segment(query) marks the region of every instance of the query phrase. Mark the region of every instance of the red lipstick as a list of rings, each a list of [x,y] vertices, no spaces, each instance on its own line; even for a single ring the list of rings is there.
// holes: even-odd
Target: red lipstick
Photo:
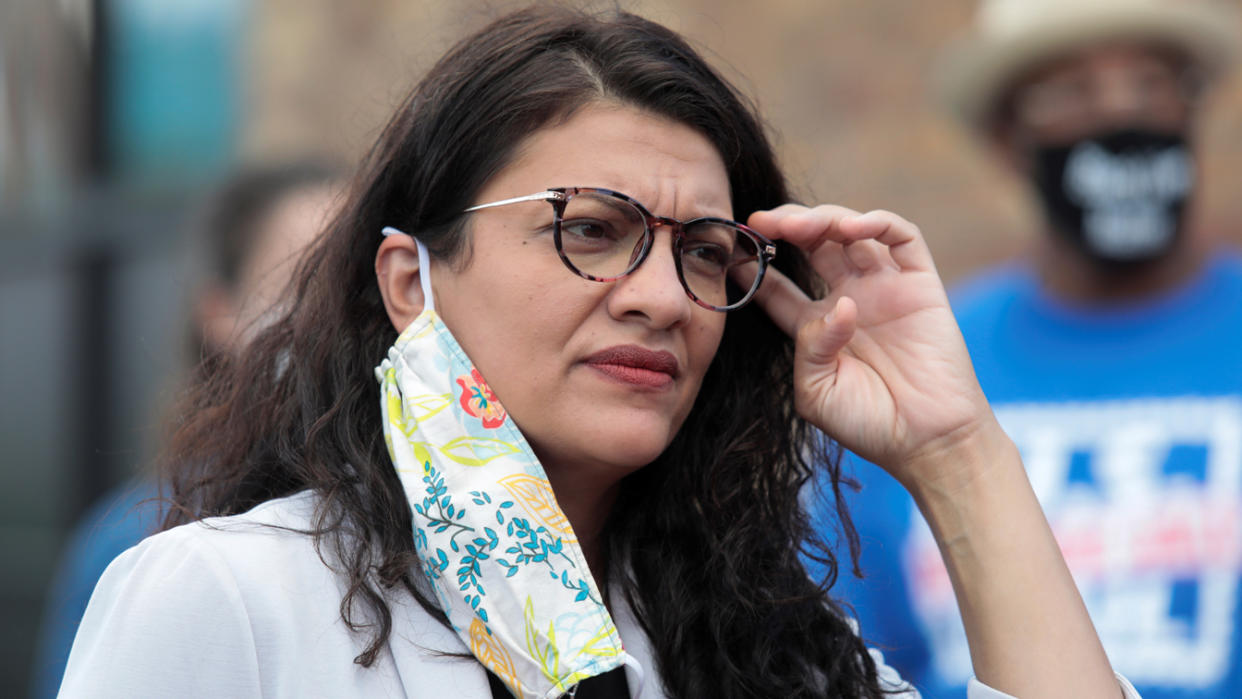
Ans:
[[[654,351],[635,345],[621,345],[604,349],[589,356],[584,361],[587,365],[614,380],[637,387],[652,388],[663,388],[672,384],[679,371],[677,358],[671,353],[666,351]]]

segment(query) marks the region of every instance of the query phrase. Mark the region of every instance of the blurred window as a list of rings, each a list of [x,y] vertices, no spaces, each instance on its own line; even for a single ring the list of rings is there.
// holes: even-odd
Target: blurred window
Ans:
[[[169,181],[203,181],[221,174],[233,161],[241,121],[242,65],[249,4],[239,0],[110,0],[103,3],[105,30],[104,116],[105,166],[109,174],[144,185],[157,185]]]

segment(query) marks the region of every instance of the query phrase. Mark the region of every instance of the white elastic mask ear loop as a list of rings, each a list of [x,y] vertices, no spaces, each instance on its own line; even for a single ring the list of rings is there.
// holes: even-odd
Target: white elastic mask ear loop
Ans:
[[[430,276],[430,260],[429,253],[425,245],[421,241],[416,238],[415,240],[418,252],[420,271],[420,283],[424,297],[424,312],[435,311],[434,298]]]
[[[638,688],[635,694],[635,699],[641,699],[646,682],[645,672],[637,660],[628,654],[623,655],[624,666],[628,666],[634,671],[638,678]]]
[[[410,236],[415,241],[418,253],[420,277],[420,284],[424,297],[423,311],[435,311],[434,298],[430,277],[430,261],[429,252],[424,244],[417,238]],[[400,235],[410,235],[393,227],[383,227],[382,232],[383,236]]]

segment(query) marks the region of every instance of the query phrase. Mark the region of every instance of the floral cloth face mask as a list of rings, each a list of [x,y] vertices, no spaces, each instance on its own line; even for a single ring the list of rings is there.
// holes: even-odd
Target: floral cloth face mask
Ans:
[[[628,664],[641,673],[641,668],[627,655],[567,519],[558,504],[541,464],[486,382],[434,310],[427,249],[417,241],[424,310],[400,335],[374,373],[380,384],[385,442],[413,511],[415,545],[423,571],[451,625],[477,659],[518,697],[548,699],[573,692],[578,682]],[[387,227],[384,235],[404,233]]]

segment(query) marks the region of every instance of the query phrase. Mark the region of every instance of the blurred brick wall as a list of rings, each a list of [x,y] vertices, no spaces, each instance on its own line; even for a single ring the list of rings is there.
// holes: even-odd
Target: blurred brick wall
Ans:
[[[682,0],[675,2],[620,2],[690,37],[724,73],[757,102],[771,127],[794,188],[803,200],[894,210],[919,224],[928,236],[942,274],[951,281],[984,264],[1017,254],[1036,229],[1024,190],[933,105],[926,78],[944,45],[967,26],[975,0],[769,0],[765,2]],[[344,3],[333,0],[262,0],[256,3],[245,150],[251,158],[272,158],[312,151],[353,159],[361,155],[422,71],[460,37],[507,10],[526,4],[469,0],[368,0]],[[1242,77],[1235,75],[1208,112],[1202,140],[1205,224],[1242,242]]]

